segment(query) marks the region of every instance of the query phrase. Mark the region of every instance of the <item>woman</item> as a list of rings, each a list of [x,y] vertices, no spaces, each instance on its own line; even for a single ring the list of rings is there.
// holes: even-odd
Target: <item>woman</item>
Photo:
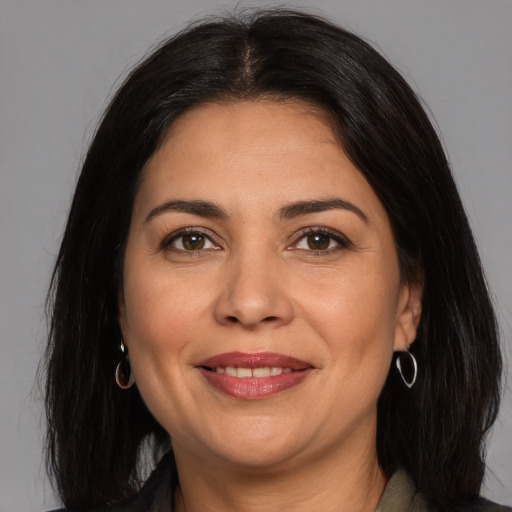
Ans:
[[[506,510],[478,498],[484,472],[483,441],[497,414],[501,365],[496,323],[473,238],[438,137],[410,87],[386,61],[359,38],[319,18],[299,13],[272,11],[199,23],[163,43],[132,72],[109,105],[84,161],[55,270],[50,297],[52,319],[47,364],[48,461],[63,501],[69,510],[280,510]],[[162,462],[140,491],[144,462],[151,454]]]

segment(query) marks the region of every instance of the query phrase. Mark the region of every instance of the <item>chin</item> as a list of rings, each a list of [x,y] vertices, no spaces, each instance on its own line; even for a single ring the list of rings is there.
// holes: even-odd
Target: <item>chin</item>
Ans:
[[[244,442],[228,447],[219,454],[225,461],[244,470],[248,471],[255,470],[259,472],[265,468],[269,469],[280,468],[293,458],[296,453],[296,447],[292,446],[288,446],[288,444],[278,440],[269,443],[258,440],[247,440]]]
[[[252,416],[248,421],[229,425],[217,425],[216,431],[204,432],[195,439],[197,444],[198,439],[203,439],[201,448],[196,444],[202,460],[216,460],[242,470],[261,470],[265,468],[280,467],[295,456],[301,450],[303,428],[297,428],[296,432],[282,421],[264,419],[255,420]],[[191,446],[185,439],[182,446]]]

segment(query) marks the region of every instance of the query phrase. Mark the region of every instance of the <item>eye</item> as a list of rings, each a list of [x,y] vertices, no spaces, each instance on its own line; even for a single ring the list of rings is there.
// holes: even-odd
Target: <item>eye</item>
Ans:
[[[290,248],[319,253],[332,252],[349,246],[350,242],[341,234],[324,229],[311,229],[301,235],[298,239]]]
[[[167,237],[162,242],[162,248],[180,251],[199,251],[213,249],[219,249],[219,246],[216,245],[209,236],[199,231],[185,230],[181,230],[178,232],[174,233]]]
[[[301,249],[322,250],[326,250],[338,244],[329,236],[322,233],[315,233],[304,236],[297,244],[296,247]]]

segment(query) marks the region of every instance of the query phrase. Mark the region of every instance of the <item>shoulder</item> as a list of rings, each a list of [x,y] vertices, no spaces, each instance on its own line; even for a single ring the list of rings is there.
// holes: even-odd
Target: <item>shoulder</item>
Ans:
[[[482,498],[477,499],[477,500],[467,504],[455,506],[443,510],[454,512],[512,512],[512,508],[498,504]],[[411,509],[410,507],[410,512],[437,512],[437,508],[429,505],[425,499],[419,493],[415,495]]]
[[[376,512],[438,512],[437,507],[431,505],[418,490],[412,478],[405,470],[402,469],[395,472],[390,479],[382,496]],[[512,508],[500,505],[483,498],[479,498],[470,502],[449,507],[446,507],[442,510],[453,512],[512,512]]]
[[[472,510],[479,512],[512,512],[512,508],[507,506],[500,505],[485,499],[481,498],[477,502]]]
[[[480,498],[470,503],[463,504],[447,509],[451,512],[512,512],[512,508],[498,504],[482,498]],[[411,510],[411,512],[436,512],[436,508],[428,505],[426,501],[422,498],[420,494],[417,494],[414,501],[414,505]]]
[[[119,504],[111,506],[104,506],[86,511],[89,512],[156,512],[172,510],[172,503],[173,487],[177,480],[177,476],[173,456],[170,452],[164,456],[140,490],[133,498]],[[69,512],[64,508],[48,511],[51,512]]]

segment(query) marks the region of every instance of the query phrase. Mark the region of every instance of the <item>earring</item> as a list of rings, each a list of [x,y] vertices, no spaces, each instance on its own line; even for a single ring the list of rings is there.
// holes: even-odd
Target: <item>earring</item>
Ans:
[[[121,338],[120,347],[121,351],[123,355],[122,359],[118,363],[115,370],[115,380],[117,384],[120,388],[124,390],[130,388],[134,383],[134,379],[132,374],[126,347],[125,347]]]
[[[396,360],[396,365],[402,379],[405,385],[410,389],[415,384],[417,376],[417,362],[413,354],[409,352],[409,348],[405,351],[401,352],[398,356]],[[402,368],[401,357],[405,353],[409,358],[412,367],[413,373],[412,377],[409,382],[404,375]]]

